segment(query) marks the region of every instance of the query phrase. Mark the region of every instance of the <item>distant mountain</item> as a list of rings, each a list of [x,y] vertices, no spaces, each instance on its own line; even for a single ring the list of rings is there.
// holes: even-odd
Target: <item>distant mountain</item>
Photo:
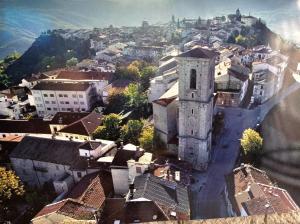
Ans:
[[[23,53],[39,35],[43,31],[50,29],[63,28],[87,28],[107,26],[111,24],[115,26],[130,25],[139,25],[143,20],[147,20],[152,23],[163,22],[169,21],[174,13],[175,17],[185,18],[196,18],[199,16],[203,18],[212,17],[216,15],[225,15],[233,12],[239,7],[244,15],[250,13],[265,20],[270,28],[286,38],[298,41],[300,37],[299,29],[300,31],[299,10],[296,0],[232,0],[135,0],[49,0],[45,1],[37,0],[0,0],[0,59],[15,50]]]

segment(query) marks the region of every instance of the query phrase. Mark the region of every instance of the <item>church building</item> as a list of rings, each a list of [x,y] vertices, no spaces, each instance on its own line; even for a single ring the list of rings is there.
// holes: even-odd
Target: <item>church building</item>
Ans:
[[[161,140],[167,144],[169,150],[178,154],[178,158],[191,163],[196,170],[206,170],[210,158],[211,150],[212,119],[213,115],[214,84],[215,62],[216,52],[207,49],[196,47],[177,56],[176,59],[178,63],[177,67],[178,81],[164,94],[158,99],[153,102],[153,109],[155,129]],[[179,145],[174,150],[174,142]],[[178,142],[174,141],[175,138]]]

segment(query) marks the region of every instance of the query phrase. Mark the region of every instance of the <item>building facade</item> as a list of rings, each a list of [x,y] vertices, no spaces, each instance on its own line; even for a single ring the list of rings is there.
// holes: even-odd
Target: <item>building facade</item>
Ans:
[[[85,112],[90,110],[95,102],[97,96],[96,89],[93,84],[85,83],[63,83],[45,82],[41,82],[31,89],[38,116],[42,117],[48,114],[52,114],[53,115],[58,112]]]
[[[195,169],[200,170],[206,170],[210,158],[211,144],[212,125],[213,105],[214,79],[215,61],[215,52],[201,48],[195,48],[178,56],[179,84],[179,150],[178,155],[179,159],[192,163]]]

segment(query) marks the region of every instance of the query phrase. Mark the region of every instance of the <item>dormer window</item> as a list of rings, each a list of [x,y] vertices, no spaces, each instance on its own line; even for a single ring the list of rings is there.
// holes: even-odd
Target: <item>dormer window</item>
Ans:
[[[191,69],[190,74],[190,89],[196,89],[196,84],[197,80],[196,75],[196,70],[195,69]]]

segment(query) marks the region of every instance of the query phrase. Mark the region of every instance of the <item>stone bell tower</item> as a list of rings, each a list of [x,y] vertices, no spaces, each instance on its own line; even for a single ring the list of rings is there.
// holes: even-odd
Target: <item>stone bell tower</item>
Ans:
[[[179,77],[179,137],[179,148],[178,155],[179,159],[192,163],[194,169],[201,170],[206,170],[209,162],[211,150],[212,121],[213,111],[214,76],[216,52],[206,49],[198,47],[181,54],[182,55],[177,56]]]

